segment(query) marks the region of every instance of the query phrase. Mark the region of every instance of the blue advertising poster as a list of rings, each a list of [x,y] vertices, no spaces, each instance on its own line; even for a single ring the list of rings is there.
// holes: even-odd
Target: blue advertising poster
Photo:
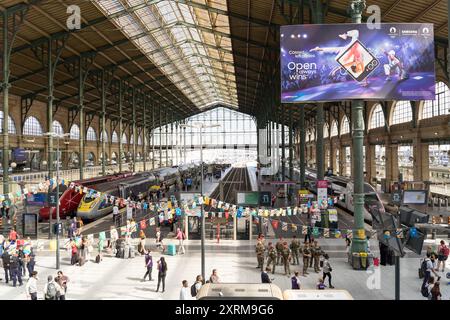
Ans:
[[[12,159],[17,163],[22,163],[27,161],[28,157],[27,153],[26,153],[25,149],[21,148],[14,148],[12,151]]]
[[[366,24],[291,25],[281,27],[280,32],[281,98],[281,103],[313,102],[318,101],[337,101],[354,99],[375,100],[433,100],[435,96],[435,63],[433,25],[421,23],[399,23],[395,24],[382,24],[380,29],[368,29]]]

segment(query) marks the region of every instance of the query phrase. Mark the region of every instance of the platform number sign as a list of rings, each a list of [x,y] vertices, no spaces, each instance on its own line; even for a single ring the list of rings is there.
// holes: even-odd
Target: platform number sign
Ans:
[[[271,204],[271,192],[260,192],[260,199],[259,201],[261,206],[270,206]]]
[[[401,191],[397,190],[398,191],[393,191],[391,195],[392,197],[391,199],[393,204],[396,205],[401,205],[402,200],[402,196]]]
[[[55,192],[52,192],[48,193],[48,205],[51,207],[56,207],[57,201],[57,193]]]

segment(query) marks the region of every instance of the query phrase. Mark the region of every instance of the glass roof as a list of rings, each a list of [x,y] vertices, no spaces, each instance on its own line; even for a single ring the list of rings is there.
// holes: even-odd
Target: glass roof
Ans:
[[[204,108],[221,103],[237,109],[238,106],[234,65],[232,50],[224,48],[232,48],[231,39],[222,35],[230,33],[228,16],[207,11],[207,7],[227,10],[226,0],[193,0],[198,5],[192,6],[184,4],[185,0],[162,0],[158,1],[140,0],[94,0],[96,5],[169,79],[199,108]]]

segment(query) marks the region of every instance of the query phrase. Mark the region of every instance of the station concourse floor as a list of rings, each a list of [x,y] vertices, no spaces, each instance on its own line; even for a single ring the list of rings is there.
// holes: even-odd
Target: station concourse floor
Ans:
[[[61,269],[70,278],[66,299],[89,300],[112,299],[127,300],[150,299],[165,299],[178,300],[182,280],[188,280],[190,286],[201,271],[200,258],[200,241],[190,240],[185,245],[187,254],[174,256],[165,256],[168,266],[165,293],[156,293],[157,272],[153,269],[153,281],[141,281],[146,270],[144,266],[144,256],[138,256],[133,259],[120,259],[104,254],[103,261],[99,264],[89,261],[82,267],[70,265],[68,252],[61,251]],[[321,239],[320,242],[324,250],[330,254],[330,262],[333,268],[333,284],[336,289],[347,289],[355,299],[381,300],[385,299],[390,300],[394,299],[394,266],[379,266],[375,275],[379,275],[379,287],[372,271],[354,271],[347,262],[344,239]],[[208,278],[212,269],[216,267],[221,282],[260,283],[260,271],[256,268],[255,241],[222,241],[218,244],[214,241],[206,240],[206,274]],[[418,277],[419,256],[414,255],[401,259],[401,299],[425,300],[420,293],[421,281]],[[43,299],[43,288],[48,275],[55,275],[55,252],[42,250],[37,252],[36,267],[38,274],[38,298]],[[0,299],[11,300],[26,300],[25,291],[26,275],[23,286],[13,288],[11,282],[7,285],[4,281],[0,281]],[[290,289],[290,278],[284,275],[283,266],[277,266],[275,275],[270,274],[274,281],[282,290]],[[314,289],[319,276],[310,269],[309,275],[301,278],[301,289]],[[450,297],[450,292],[444,274],[441,283],[442,298],[447,301]],[[154,263],[161,255],[154,250],[154,239],[146,239],[153,252]],[[302,261],[299,266],[291,266],[291,273],[302,268]],[[372,252],[376,251],[376,242],[371,242]],[[167,239],[166,245],[176,241]],[[371,288],[366,285],[369,281]],[[5,278],[2,271],[1,278]]]

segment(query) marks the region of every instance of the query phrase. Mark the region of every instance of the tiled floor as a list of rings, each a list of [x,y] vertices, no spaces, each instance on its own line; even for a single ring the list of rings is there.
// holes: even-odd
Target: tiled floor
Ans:
[[[62,269],[70,278],[69,289],[67,295],[67,299],[178,299],[182,280],[187,279],[190,284],[201,271],[199,241],[193,241],[187,246],[186,255],[176,256],[165,256],[168,266],[166,293],[155,293],[157,281],[141,281],[145,271],[143,257],[126,260],[106,256],[100,264],[89,262],[82,267],[70,266],[67,252],[62,252]],[[394,266],[383,266],[377,269],[376,273],[365,271],[354,271],[346,261],[343,240],[327,239],[322,242],[324,250],[330,252],[330,261],[333,267],[333,284],[336,288],[348,290],[355,299],[394,299]],[[237,282],[260,283],[260,271],[255,268],[256,262],[254,251],[254,244],[247,241],[224,241],[219,244],[207,241],[206,260],[206,271],[208,276],[213,268],[217,268],[221,282]],[[419,264],[419,257],[414,255],[401,259],[401,299],[423,299],[419,291],[421,283],[417,275],[417,271]],[[48,275],[56,273],[54,253],[47,251],[40,251],[38,256],[36,269],[39,273],[39,297],[43,296],[42,290]],[[0,299],[25,299],[24,286],[14,288],[0,281]],[[278,266],[276,271],[274,283],[280,286],[282,290],[290,289],[290,279],[283,274],[282,266]],[[319,274],[312,272],[306,277],[301,277],[302,288],[311,289],[315,287]],[[444,280],[442,286],[443,299],[450,299],[450,293]],[[291,272],[300,269],[301,266],[291,266]],[[154,254],[154,262],[159,258],[160,254]],[[157,274],[153,270],[153,277],[157,279]],[[148,244],[153,244],[153,240],[148,240]]]

